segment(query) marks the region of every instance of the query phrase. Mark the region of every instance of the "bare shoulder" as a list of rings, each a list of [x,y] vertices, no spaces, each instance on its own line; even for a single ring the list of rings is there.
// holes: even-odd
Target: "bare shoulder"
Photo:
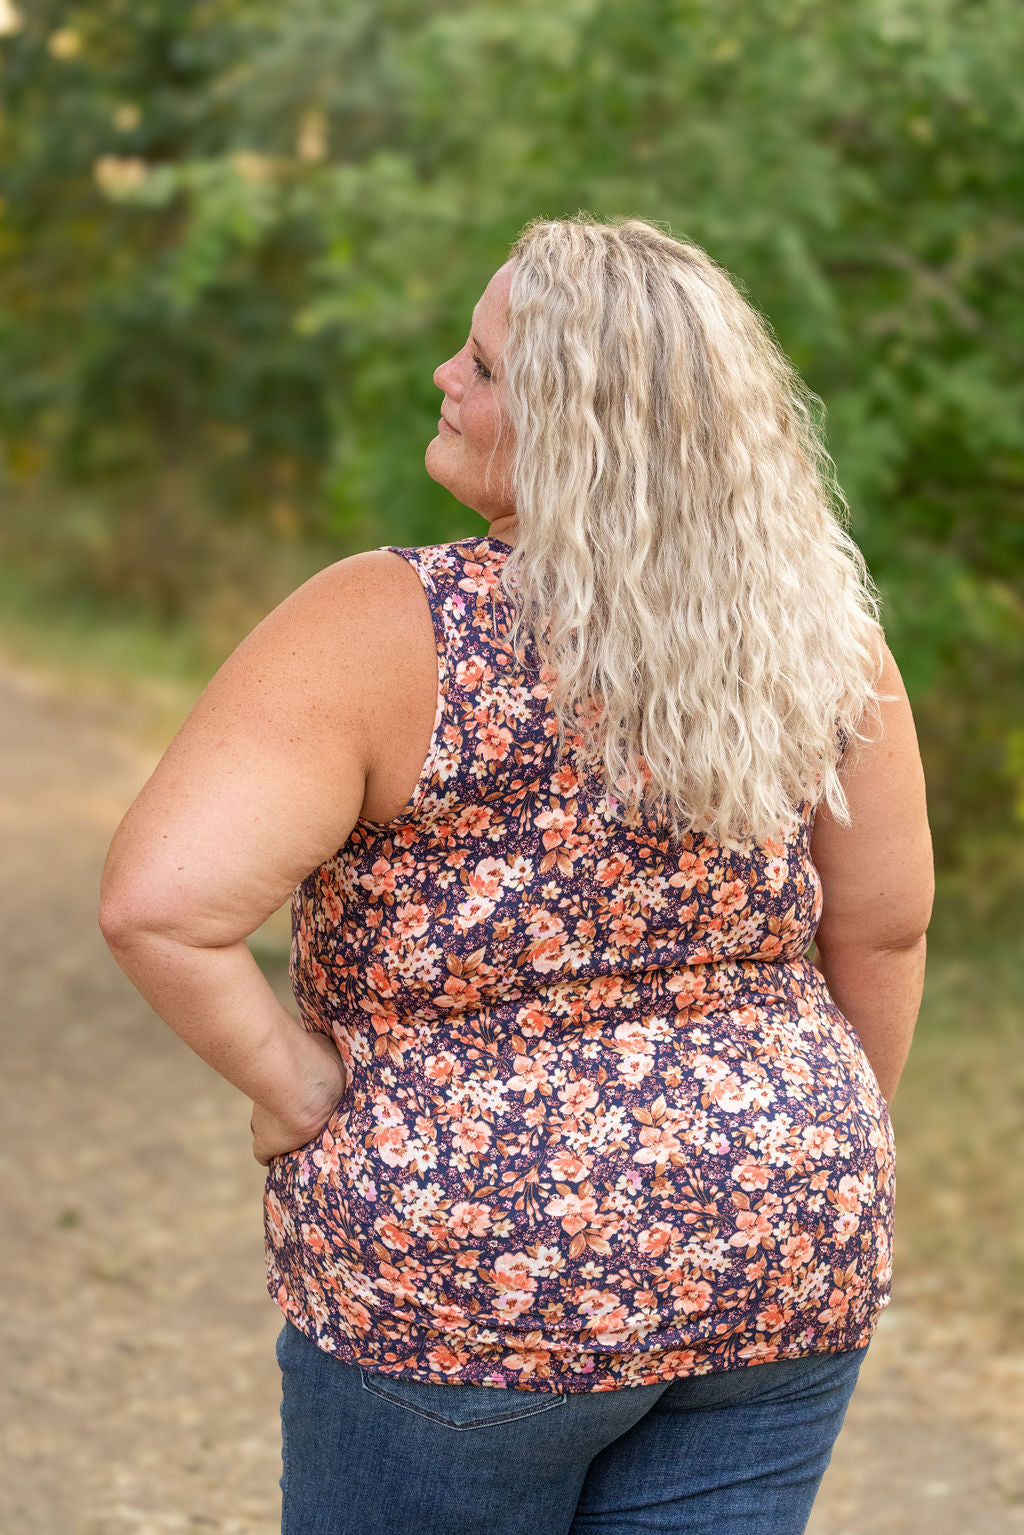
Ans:
[[[302,771],[311,780],[329,780],[333,790],[352,779],[345,798],[362,790],[378,749],[382,720],[392,719],[412,662],[406,652],[422,655],[422,647],[403,638],[417,622],[431,634],[430,614],[421,583],[409,563],[392,552],[375,550],[342,559],[316,573],[281,602],[243,639],[210,680],[164,758],[168,768],[177,760],[192,773],[198,760],[218,756],[277,764],[282,772]],[[428,661],[434,656],[432,645],[426,647]]]
[[[346,557],[320,570],[295,590],[251,631],[222,666],[207,693],[258,685],[260,692],[287,690],[297,705],[315,705],[323,720],[343,714],[349,728],[364,714],[364,705],[372,714],[380,693],[401,684],[394,671],[402,668],[402,633],[422,619],[426,604],[422,586],[410,563],[391,551],[373,550]]]
[[[860,727],[866,741],[852,740],[838,768],[852,821],[848,826],[839,823],[825,804],[817,807],[809,850],[822,882],[824,900],[819,942],[832,934],[882,945],[899,943],[904,935],[915,936],[927,926],[934,892],[933,854],[927,812],[925,779],[914,718],[899,668],[887,644],[883,644],[876,688],[886,698],[879,705],[878,720],[869,717]]]
[[[341,636],[349,646],[366,641],[371,647],[394,634],[396,620],[413,613],[423,604],[422,586],[410,563],[392,551],[374,550],[349,556],[323,568],[287,597],[253,632],[270,643],[288,638],[314,658],[324,640],[332,644]]]

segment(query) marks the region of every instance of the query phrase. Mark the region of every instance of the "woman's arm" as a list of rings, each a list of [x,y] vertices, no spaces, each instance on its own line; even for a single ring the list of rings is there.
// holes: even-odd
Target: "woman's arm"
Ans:
[[[214,676],[115,833],[102,875],[100,925],[115,959],[153,1009],[200,1056],[255,1102],[256,1155],[262,1162],[316,1135],[347,1086],[344,1065],[330,1038],[306,1031],[278,1001],[243,940],[287,900],[294,887],[345,843],[360,813],[382,716],[395,690],[396,639],[407,603],[422,600],[400,576],[405,564],[390,553],[373,551],[340,562],[315,576],[258,625]]]
[[[815,813],[810,852],[823,884],[823,909],[816,935],[817,964],[838,1007],[856,1029],[887,1103],[892,1100],[908,1055],[923,991],[927,930],[934,897],[933,852],[927,816],[925,782],[912,713],[896,663],[886,646],[877,690],[897,697],[880,705],[881,727],[876,726],[868,745],[852,741],[839,768],[853,821],[849,828],[838,824],[824,805]]]

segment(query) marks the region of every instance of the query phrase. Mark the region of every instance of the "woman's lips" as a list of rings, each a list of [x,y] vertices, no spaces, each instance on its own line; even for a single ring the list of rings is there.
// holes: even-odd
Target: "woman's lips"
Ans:
[[[439,431],[446,432],[456,435],[461,435],[448,421],[443,415],[439,419]]]

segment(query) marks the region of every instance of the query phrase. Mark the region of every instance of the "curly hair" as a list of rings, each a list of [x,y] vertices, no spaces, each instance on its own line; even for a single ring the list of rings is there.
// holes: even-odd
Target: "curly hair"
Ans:
[[[504,423],[514,435],[511,469],[519,537],[504,566],[500,584],[515,613],[509,640],[521,660],[528,633],[550,677],[559,762],[571,738],[578,765],[623,797],[627,814],[660,813],[675,837],[692,828],[736,849],[779,837],[805,802],[825,800],[842,825],[851,821],[838,767],[844,746],[885,696],[876,692],[884,642],[878,596],[863,556],[843,525],[850,513],[812,413],[820,399],[807,388],[738,284],[700,248],[636,217],[602,222],[582,213],[568,219],[530,221],[513,245],[507,341],[499,364]]]

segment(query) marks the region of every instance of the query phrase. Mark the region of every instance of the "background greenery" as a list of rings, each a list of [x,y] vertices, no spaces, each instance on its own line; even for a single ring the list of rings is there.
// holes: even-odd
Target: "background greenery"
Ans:
[[[1013,1057],[1022,983],[1010,950],[1024,905],[1024,366],[1024,65],[1019,0],[631,0],[289,0],[107,0],[104,5],[0,0],[0,633],[34,655],[201,681],[256,619],[313,569],[357,548],[454,538],[481,525],[426,477],[421,458],[438,416],[432,370],[463,341],[471,307],[523,222],[536,214],[639,214],[700,243],[742,283],[825,406],[829,447],[852,510],[852,528],[884,597],[884,624],[914,705],[926,768],[939,883],[923,1027],[895,1118],[907,1113],[902,1218],[912,1235],[904,1268],[952,1296],[993,1289],[1021,1329],[1024,1259],[1004,1242],[1020,1189],[1011,1148],[1024,1091]]]
[[[971,873],[962,885],[983,921],[1002,920],[1016,873],[1024,808],[1024,304],[1024,53],[1018,0],[858,0],[839,8],[795,0],[497,0],[424,6],[417,0],[129,0],[90,3],[0,3],[0,431],[7,608],[65,610],[198,635],[201,665],[214,660],[292,583],[329,558],[381,542],[455,537],[479,524],[424,475],[421,453],[437,421],[432,369],[460,343],[472,303],[526,218],[577,210],[652,217],[702,244],[744,284],[825,406],[829,444],[852,509],[852,527],[884,596],[884,623],[919,718],[939,870]]]

